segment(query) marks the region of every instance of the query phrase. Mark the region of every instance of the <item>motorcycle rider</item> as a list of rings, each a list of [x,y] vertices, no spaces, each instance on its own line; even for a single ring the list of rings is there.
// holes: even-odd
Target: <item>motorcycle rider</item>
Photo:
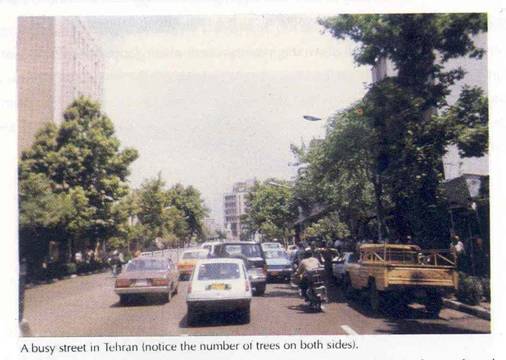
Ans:
[[[307,291],[310,285],[310,273],[320,268],[320,264],[319,260],[315,257],[311,248],[307,248],[303,254],[303,258],[300,263],[299,266],[294,274],[294,279],[298,280],[298,285],[301,290],[303,296],[305,300],[308,300]]]

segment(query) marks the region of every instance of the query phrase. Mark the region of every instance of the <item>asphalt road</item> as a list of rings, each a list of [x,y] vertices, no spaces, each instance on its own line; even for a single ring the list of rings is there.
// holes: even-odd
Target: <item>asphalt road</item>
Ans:
[[[178,295],[174,296],[170,303],[164,303],[157,299],[142,299],[125,306],[119,304],[117,295],[113,291],[114,280],[108,272],[65,280],[28,289],[25,294],[25,317],[34,336],[160,336],[183,335],[292,335],[399,334],[449,334],[490,333],[490,322],[455,310],[443,309],[439,319],[430,319],[421,307],[411,307],[408,313],[402,317],[369,311],[366,305],[359,302],[347,303],[335,286],[329,289],[329,300],[324,313],[309,313],[295,290],[285,283],[268,284],[265,296],[253,298],[251,310],[251,323],[242,325],[232,314],[218,314],[209,316],[190,328],[186,321],[186,307],[185,298],[187,282],[180,282]]]

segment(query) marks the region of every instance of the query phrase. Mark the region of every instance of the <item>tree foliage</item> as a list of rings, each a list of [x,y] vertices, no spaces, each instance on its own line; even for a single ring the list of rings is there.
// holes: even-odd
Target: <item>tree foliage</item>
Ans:
[[[73,102],[64,113],[64,120],[59,127],[50,122],[39,131],[31,148],[22,154],[19,169],[20,195],[20,234],[24,233],[38,225],[52,240],[82,242],[95,240],[104,240],[115,233],[117,229],[113,216],[113,204],[128,193],[127,177],[129,173],[128,167],[138,156],[136,150],[128,148],[121,150],[119,140],[115,137],[112,121],[100,111],[100,105],[82,97]]]
[[[305,215],[310,214],[315,204],[326,210],[333,214],[324,219],[324,223],[328,223],[331,218],[335,225],[333,232],[341,234],[352,234],[357,237],[361,224],[366,223],[374,209],[374,177],[375,155],[377,139],[373,130],[363,116],[363,103],[358,103],[353,106],[337,113],[329,119],[325,138],[307,147],[303,146],[299,148],[292,146],[295,154],[302,165],[295,187],[295,196]]]
[[[292,233],[291,227],[297,216],[297,210],[296,205],[293,200],[293,194],[292,185],[285,181],[277,179],[267,179],[263,183],[257,182],[250,191],[247,200],[247,210],[245,215],[241,220],[247,230],[247,235],[251,235],[257,232],[262,235],[264,239],[269,240],[277,239],[286,241]]]
[[[462,68],[448,69],[443,65],[451,59],[464,56],[480,59],[485,51],[474,44],[473,36],[487,29],[486,14],[381,14],[377,15],[345,15],[319,20],[321,24],[337,39],[349,38],[358,44],[354,54],[355,61],[360,65],[375,65],[381,58],[390,59],[398,73],[372,85],[364,100],[364,116],[374,131],[376,139],[374,160],[380,196],[391,200],[396,233],[400,236],[412,234],[421,242],[432,245],[443,244],[447,236],[446,212],[440,186],[443,177],[442,158],[449,144],[456,143],[464,155],[480,154],[486,151],[487,118],[486,103],[479,90],[463,89],[460,102],[448,109],[443,117],[434,117],[434,110],[446,108],[446,97],[450,92],[450,87],[466,75]]]

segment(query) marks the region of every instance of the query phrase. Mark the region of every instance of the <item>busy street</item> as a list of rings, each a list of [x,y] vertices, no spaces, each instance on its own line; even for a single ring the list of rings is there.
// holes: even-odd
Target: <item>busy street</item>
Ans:
[[[17,248],[19,310],[15,317],[23,337],[101,336],[491,334],[493,285],[491,262],[494,252],[491,237],[488,119],[488,13],[402,13],[354,14],[192,16],[20,16],[17,21],[18,159],[16,210]]]
[[[64,280],[51,284],[37,286],[26,291],[26,301],[25,318],[29,321],[32,336],[172,336],[195,335],[285,335],[299,334],[306,335],[425,334],[429,333],[452,334],[490,333],[490,322],[456,310],[446,309],[441,310],[439,319],[430,319],[420,306],[413,305],[408,316],[400,318],[388,314],[371,312],[365,304],[359,301],[348,303],[337,288],[333,286],[329,287],[329,301],[324,312],[314,313],[307,311],[307,307],[294,288],[283,282],[268,284],[265,295],[253,297],[251,305],[251,320],[249,324],[240,324],[232,314],[214,314],[204,317],[193,326],[189,327],[186,321],[186,299],[187,281],[180,282],[179,293],[173,297],[171,303],[166,303],[157,298],[139,299],[127,305],[120,305],[118,296],[113,292],[114,278],[109,272]]]

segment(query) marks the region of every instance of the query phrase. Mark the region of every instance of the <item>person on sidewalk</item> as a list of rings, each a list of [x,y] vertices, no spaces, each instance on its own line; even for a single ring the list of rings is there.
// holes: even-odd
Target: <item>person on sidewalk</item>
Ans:
[[[465,248],[463,243],[457,235],[453,235],[452,238],[449,249],[450,249],[450,252],[454,255],[457,266],[458,271],[464,270],[465,266]]]

